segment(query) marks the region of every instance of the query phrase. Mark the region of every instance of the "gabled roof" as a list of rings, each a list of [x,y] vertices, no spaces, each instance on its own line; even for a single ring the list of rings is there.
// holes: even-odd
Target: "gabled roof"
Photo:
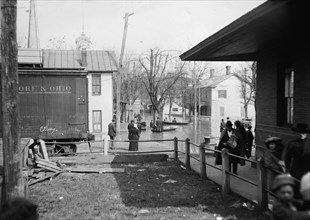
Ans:
[[[78,50],[43,50],[43,68],[64,69],[78,69],[82,68],[81,63],[82,51]],[[86,70],[90,72],[114,72],[118,71],[115,54],[113,51],[91,50],[87,50],[86,55],[87,63]]]
[[[200,82],[200,86],[198,87],[203,88],[210,87],[214,88],[215,87],[222,82],[228,79],[233,76],[235,76],[235,74],[227,74],[229,75],[225,75],[215,76],[211,78],[206,79]]]
[[[297,49],[301,52],[308,53],[310,46],[309,35],[310,23],[310,16],[309,9],[310,1],[282,0],[268,0],[259,6],[239,18],[179,56],[184,61],[256,61],[260,52],[272,48],[276,48],[280,51],[293,51]]]

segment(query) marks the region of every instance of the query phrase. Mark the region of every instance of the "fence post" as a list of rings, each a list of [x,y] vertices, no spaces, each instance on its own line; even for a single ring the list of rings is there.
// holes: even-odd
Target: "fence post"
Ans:
[[[206,156],[205,151],[204,144],[202,144],[199,146],[200,154],[200,176],[202,179],[206,179],[207,175],[206,170]]]
[[[190,140],[188,137],[185,141],[185,165],[186,169],[190,169]]]
[[[174,137],[174,160],[177,161],[178,159],[178,138],[176,137]]]
[[[108,142],[107,137],[104,137],[103,143],[104,147],[104,155],[108,155],[108,147],[109,143]]]
[[[221,151],[222,163],[222,192],[225,193],[229,193],[230,191],[230,182],[229,165],[230,167],[229,161],[229,157],[228,153],[229,151],[225,148]]]
[[[263,160],[260,156],[257,161],[257,165],[258,183],[258,204],[261,208],[266,209],[268,209],[268,192],[264,189],[267,189],[267,173],[263,163]]]

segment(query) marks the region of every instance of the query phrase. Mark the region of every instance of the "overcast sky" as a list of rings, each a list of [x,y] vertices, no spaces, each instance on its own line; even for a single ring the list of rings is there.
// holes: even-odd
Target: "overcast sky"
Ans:
[[[75,40],[82,32],[83,23],[85,34],[90,37],[94,44],[93,49],[113,50],[118,54],[120,50],[124,26],[124,16],[126,12],[135,14],[129,17],[129,22],[126,45],[126,52],[137,54],[147,51],[151,48],[158,47],[163,50],[179,50],[184,51],[190,48],[246,13],[264,2],[264,0],[241,0],[237,1],[231,0],[179,1],[121,1],[91,0],[79,1],[81,0],[36,0],[36,7],[39,29],[39,38],[41,48],[46,48],[48,44],[48,39],[55,37],[58,38],[66,37],[68,46],[75,46]],[[29,4],[29,0],[18,0],[18,38],[21,39],[27,36],[28,30],[28,18],[29,14],[27,11]]]

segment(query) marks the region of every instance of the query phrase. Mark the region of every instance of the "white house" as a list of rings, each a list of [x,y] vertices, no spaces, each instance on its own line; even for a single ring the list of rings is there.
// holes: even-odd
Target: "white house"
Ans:
[[[182,106],[177,104],[178,103],[173,102],[172,104],[171,111],[171,115],[174,116],[182,116],[183,114],[182,110]],[[170,107],[170,103],[168,103],[164,105],[163,112],[164,115],[168,115],[169,113]],[[188,113],[188,109],[185,109],[186,113],[187,115]]]
[[[243,100],[241,93],[241,82],[237,75],[230,73],[229,69],[226,74],[214,77],[211,70],[210,78],[204,80],[200,83],[201,101],[201,107],[200,111],[202,116],[209,117],[215,119],[230,117],[230,119],[235,120],[239,120],[245,117],[245,114]],[[248,106],[248,118],[255,118],[255,112],[254,103],[250,102]]]

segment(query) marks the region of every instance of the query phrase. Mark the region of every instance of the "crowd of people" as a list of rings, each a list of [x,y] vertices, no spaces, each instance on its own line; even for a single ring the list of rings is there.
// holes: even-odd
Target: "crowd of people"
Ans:
[[[251,130],[252,127],[249,125],[246,130],[243,124],[238,120],[234,122],[234,127],[231,121],[230,121],[228,117],[226,122],[222,119],[220,127],[220,131],[221,133],[218,145],[216,149],[220,151],[225,148],[228,149],[230,154],[233,154],[241,157],[245,157],[250,158],[253,144],[254,137]],[[244,166],[246,161],[236,157],[229,156],[229,172],[231,169],[234,174],[238,174],[238,164]],[[215,165],[222,165],[221,155],[220,153],[216,153]]]
[[[297,126],[290,128],[299,135],[298,139],[290,140],[286,146],[282,143],[282,139],[278,137],[269,137],[264,141],[266,148],[263,154],[264,165],[267,169],[267,186],[269,191],[273,192],[276,196],[271,215],[273,220],[310,219],[310,147],[306,137],[310,132],[307,124],[299,123],[295,125]],[[254,137],[250,125],[246,127],[238,120],[233,123],[227,118],[226,123],[223,118],[220,125],[221,134],[218,145],[216,149],[220,151],[225,148],[228,149],[229,153],[238,156],[238,157],[229,156],[229,171],[238,174],[238,164],[245,165],[245,161],[239,157],[242,157],[250,158],[252,149]],[[222,165],[222,158],[220,153],[216,153],[215,165]]]

